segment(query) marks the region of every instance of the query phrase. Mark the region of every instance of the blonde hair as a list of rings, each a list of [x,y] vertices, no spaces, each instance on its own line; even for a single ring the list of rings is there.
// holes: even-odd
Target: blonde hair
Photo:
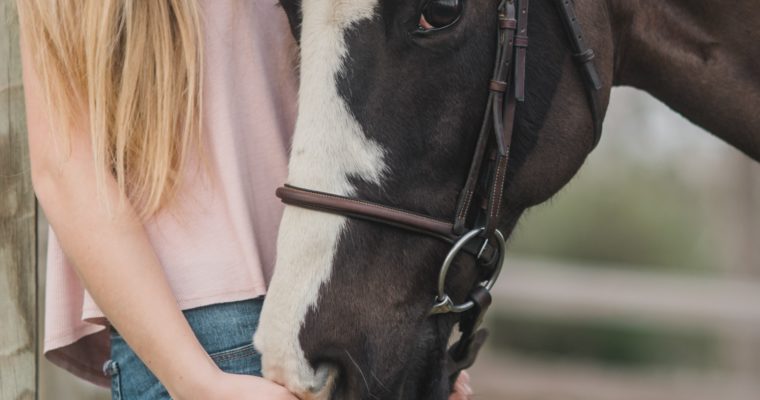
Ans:
[[[69,135],[77,126],[77,117],[84,116],[91,139],[99,192],[103,187],[106,172],[111,172],[140,217],[145,219],[161,210],[174,199],[192,148],[203,166],[207,164],[201,150],[202,68],[203,53],[200,9],[196,0],[16,0],[23,40],[30,46],[45,95],[49,113]]]

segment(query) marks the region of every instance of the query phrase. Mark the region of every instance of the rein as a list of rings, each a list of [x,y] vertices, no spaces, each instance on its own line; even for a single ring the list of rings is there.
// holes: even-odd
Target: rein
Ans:
[[[525,100],[526,60],[528,44],[528,28],[529,0],[502,0],[498,8],[498,46],[493,75],[488,85],[489,97],[485,114],[466,181],[457,201],[456,213],[451,222],[414,212],[367,201],[286,185],[277,189],[276,194],[285,204],[374,222],[434,237],[452,245],[440,271],[438,282],[438,293],[430,314],[460,313],[459,328],[462,334],[460,340],[449,349],[446,367],[451,384],[455,381],[459,373],[472,365],[487,335],[486,330],[478,329],[491,302],[490,292],[499,276],[506,251],[505,237],[497,228],[502,212],[503,194],[511,143],[515,126],[516,104]],[[586,44],[571,0],[554,0],[568,35],[574,58],[583,77],[594,126],[594,148],[600,140],[603,114],[598,94],[603,85],[594,63],[594,52]],[[445,291],[445,283],[450,266],[461,251],[474,256],[478,267],[492,271],[489,279],[476,285],[464,304],[455,304]]]

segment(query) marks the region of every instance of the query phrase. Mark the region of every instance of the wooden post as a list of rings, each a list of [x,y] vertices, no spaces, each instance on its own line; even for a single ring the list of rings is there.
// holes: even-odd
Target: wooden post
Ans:
[[[18,25],[14,0],[0,0],[0,400],[35,399],[37,395],[37,327],[36,254],[36,210],[34,192],[31,184],[20,57],[18,45]]]

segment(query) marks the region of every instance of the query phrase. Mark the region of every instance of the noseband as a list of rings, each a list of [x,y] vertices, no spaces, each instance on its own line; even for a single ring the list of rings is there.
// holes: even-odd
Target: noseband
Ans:
[[[525,100],[526,56],[528,45],[528,22],[529,0],[502,0],[498,8],[498,46],[493,76],[488,85],[488,104],[465,185],[460,193],[453,222],[445,221],[429,216],[372,202],[286,185],[277,189],[276,195],[286,204],[375,222],[427,235],[453,244],[440,270],[437,296],[429,314],[461,313],[459,328],[462,333],[461,339],[449,349],[448,372],[452,383],[460,371],[472,365],[486,336],[485,331],[478,329],[491,301],[490,292],[499,276],[506,251],[505,237],[497,228],[502,212],[502,197],[515,122],[516,104]],[[571,0],[554,0],[568,35],[573,54],[583,77],[594,126],[594,147],[598,142],[601,134],[602,116],[598,92],[603,86],[593,61],[595,53],[586,44]],[[463,304],[456,304],[445,292],[446,277],[453,261],[462,252],[471,254],[479,267],[491,271],[489,280],[478,283]]]

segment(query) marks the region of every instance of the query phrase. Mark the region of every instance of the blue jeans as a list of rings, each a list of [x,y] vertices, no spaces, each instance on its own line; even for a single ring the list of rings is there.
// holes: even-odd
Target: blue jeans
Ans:
[[[255,299],[207,306],[183,311],[185,316],[201,344],[215,362],[223,371],[231,373],[261,376],[261,363],[260,356],[253,346],[252,339],[257,326],[264,297]],[[112,400],[169,400],[170,396],[165,388],[129,347],[117,331],[111,330],[111,358],[104,366],[104,372],[111,376]]]

